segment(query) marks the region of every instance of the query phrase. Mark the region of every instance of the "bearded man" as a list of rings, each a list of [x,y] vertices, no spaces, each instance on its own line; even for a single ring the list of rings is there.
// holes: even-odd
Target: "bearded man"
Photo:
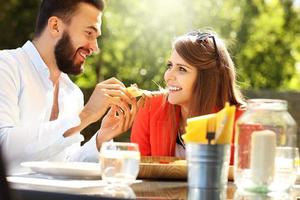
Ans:
[[[0,51],[0,144],[8,165],[9,174],[23,172],[27,170],[21,167],[20,163],[26,161],[51,160],[60,161],[97,161],[99,148],[104,141],[108,141],[117,135],[126,130],[132,125],[133,118],[136,112],[136,100],[127,92],[123,83],[114,78],[109,79],[98,84],[86,105],[84,104],[82,91],[68,78],[67,74],[77,75],[83,71],[85,59],[94,53],[99,51],[97,39],[101,34],[101,18],[104,6],[103,0],[42,0],[36,24],[35,34],[32,41],[27,41],[21,48]],[[90,124],[99,120],[105,113],[110,108],[109,116],[116,112],[120,122],[118,126],[101,128],[84,146],[79,146],[84,137],[79,132]]]

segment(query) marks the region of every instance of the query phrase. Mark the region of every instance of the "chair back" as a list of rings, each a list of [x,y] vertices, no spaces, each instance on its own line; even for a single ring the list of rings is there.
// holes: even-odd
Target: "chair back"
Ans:
[[[5,164],[1,150],[1,146],[0,149],[0,200],[9,200],[11,199],[10,196],[8,184],[6,179],[6,175]]]

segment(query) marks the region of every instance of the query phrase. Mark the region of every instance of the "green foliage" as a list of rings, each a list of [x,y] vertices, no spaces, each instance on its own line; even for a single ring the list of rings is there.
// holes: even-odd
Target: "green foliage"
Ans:
[[[126,1],[108,1],[108,5],[104,17],[104,34],[102,39],[102,53],[99,55],[103,65],[103,67],[100,72],[104,79],[112,76],[112,71],[115,76],[123,81],[127,85],[134,83],[138,83],[141,87],[150,88],[156,87],[151,81],[151,79],[161,83],[162,75],[165,69],[164,66],[171,47],[171,39],[175,34],[173,33],[175,29],[169,26],[164,26],[166,22],[162,23],[157,16],[164,15],[164,12],[158,12],[157,8],[154,4],[158,4],[162,1],[153,1],[147,6],[147,1],[141,1],[130,0]]]
[[[85,74],[72,78],[81,88],[92,88],[99,81],[115,76],[128,85],[135,82],[141,87],[147,89],[158,89],[152,80],[163,85],[163,74],[165,70],[165,64],[172,49],[172,41],[174,37],[185,33],[193,29],[212,29],[226,40],[237,67],[239,75],[239,81],[243,89],[275,89],[284,90],[288,89],[299,90],[300,74],[296,67],[300,60],[300,7],[293,7],[293,0],[212,0],[208,1],[200,0],[137,0],[108,0],[103,19],[102,35],[99,39],[101,53],[88,59],[85,66]],[[32,37],[39,0],[9,0],[0,4],[0,48],[14,48],[23,44],[27,39]]]
[[[290,80],[293,79],[293,83],[297,77],[295,66],[297,60],[300,60],[291,52],[299,50],[299,45],[295,44],[295,41],[300,41],[299,31],[293,27],[299,27],[300,23],[299,12],[293,9],[291,0],[279,1],[280,0],[256,1],[252,1],[244,1],[242,7],[244,11],[241,16],[241,25],[237,31],[237,38],[240,42],[236,49],[236,63],[239,67],[239,73],[245,88],[260,89],[288,89],[291,84]]]
[[[213,29],[226,40],[231,51],[239,73],[239,80],[243,89],[296,89],[299,82],[299,76],[295,70],[295,64],[300,58],[296,56],[299,51],[299,45],[293,41],[300,41],[299,30],[294,27],[299,27],[299,10],[294,9],[292,0],[245,1],[233,0],[222,1],[218,0],[206,1],[198,1],[168,0],[164,1],[156,0],[151,1],[143,0],[138,1],[132,0],[124,1],[110,0],[104,15],[104,33],[101,39],[102,52],[99,56],[100,81],[112,76],[116,76],[127,84],[135,82],[141,87],[151,89],[157,89],[152,80],[162,84],[166,61],[172,49],[171,43],[175,36],[185,33],[193,29],[204,28]]]
[[[243,89],[261,89],[300,90],[300,7],[293,7],[293,0],[157,0],[106,0],[107,4],[103,18],[102,35],[98,40],[102,52],[89,58],[85,64],[85,72],[81,76],[71,77],[83,90],[86,102],[97,82],[115,76],[124,82],[127,86],[135,82],[142,88],[154,90],[158,88],[153,81],[163,85],[163,75],[166,68],[165,64],[172,49],[172,42],[175,37],[194,29],[212,29],[225,39],[238,70],[239,82]],[[0,49],[19,47],[32,37],[34,29],[38,5],[41,0],[0,0]],[[99,127],[99,122],[88,127],[84,132],[89,135],[96,132]],[[129,137],[125,133],[122,137]]]
[[[0,28],[1,32],[0,37],[0,49],[12,48],[16,48],[24,44],[28,39],[32,38],[35,25],[35,20],[40,0],[28,0],[24,1],[20,0],[0,0]]]

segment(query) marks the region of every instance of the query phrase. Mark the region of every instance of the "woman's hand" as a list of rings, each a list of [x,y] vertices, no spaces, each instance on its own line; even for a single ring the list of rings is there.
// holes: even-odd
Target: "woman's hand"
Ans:
[[[98,150],[99,150],[102,143],[106,141],[108,141],[121,134],[122,133],[126,132],[132,126],[135,116],[137,112],[137,104],[135,100],[133,104],[131,104],[131,108],[129,108],[128,104],[125,103],[121,103],[124,105],[120,106],[113,105],[105,116],[102,121],[101,126],[98,132],[97,139],[97,146]]]

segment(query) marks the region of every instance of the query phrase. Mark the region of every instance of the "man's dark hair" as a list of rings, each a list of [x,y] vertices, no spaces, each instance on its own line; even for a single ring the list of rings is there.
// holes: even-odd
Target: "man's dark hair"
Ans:
[[[48,19],[52,16],[56,16],[61,18],[65,23],[69,23],[71,19],[72,16],[76,10],[79,3],[86,3],[91,5],[95,7],[101,11],[103,11],[104,7],[104,4],[103,0],[43,0],[40,6],[39,12],[36,23],[35,32],[35,37],[38,37],[42,32],[46,26],[48,22]]]

